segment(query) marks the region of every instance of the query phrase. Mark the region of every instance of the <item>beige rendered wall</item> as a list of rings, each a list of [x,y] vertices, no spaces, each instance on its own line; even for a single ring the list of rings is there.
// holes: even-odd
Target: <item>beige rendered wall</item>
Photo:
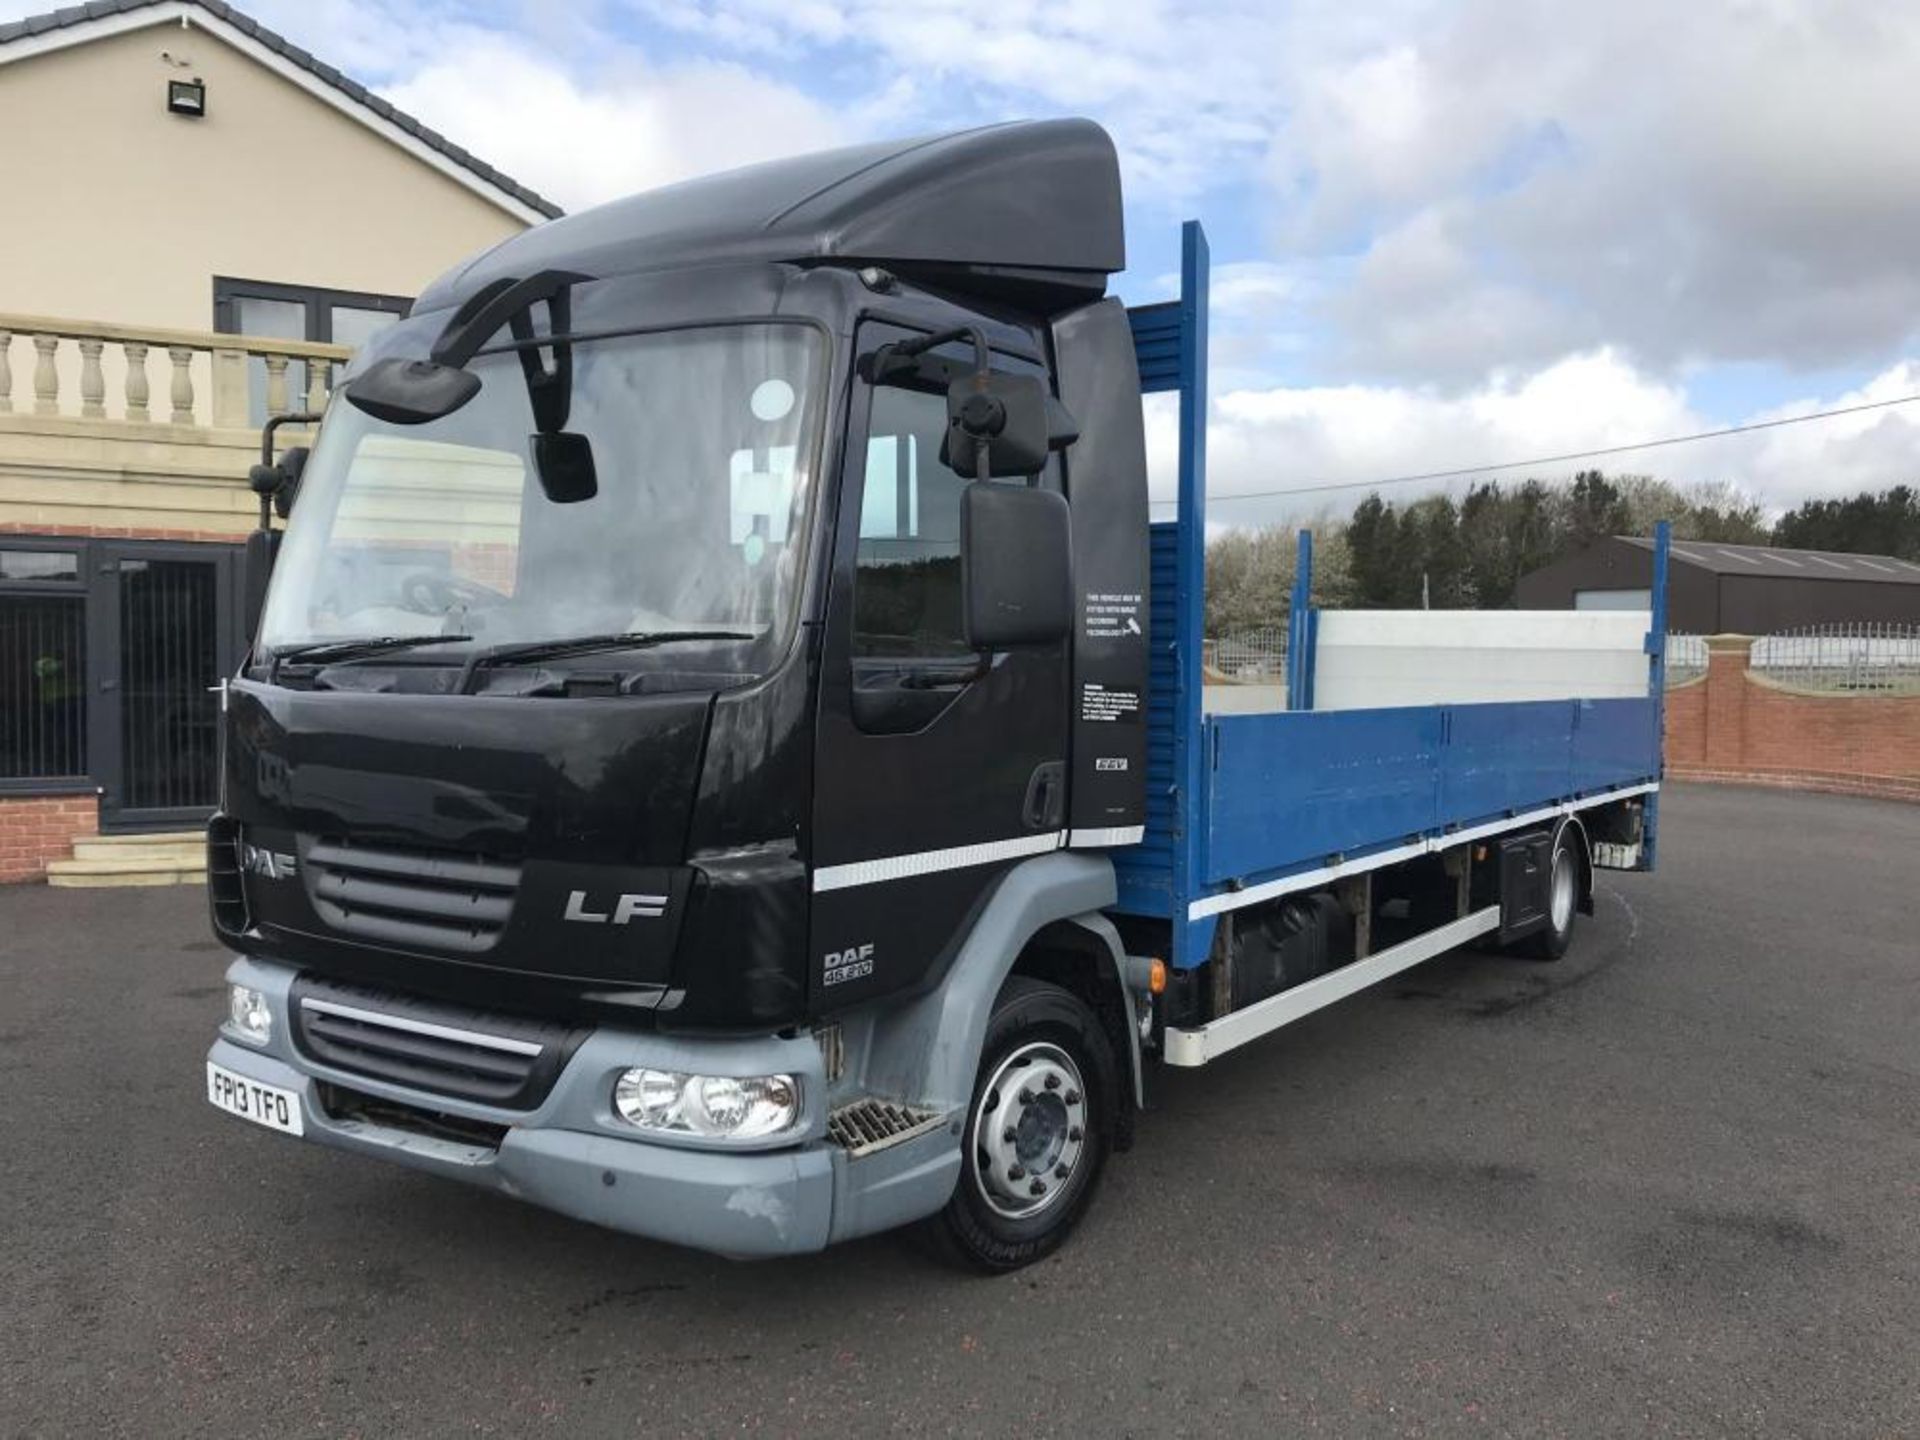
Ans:
[[[159,24],[0,65],[0,310],[139,325],[211,329],[213,275],[411,296],[458,259],[525,228],[520,220],[204,30]],[[165,110],[167,80],[197,76],[207,83],[207,114],[197,120]],[[163,50],[191,63],[180,69],[160,57]]]

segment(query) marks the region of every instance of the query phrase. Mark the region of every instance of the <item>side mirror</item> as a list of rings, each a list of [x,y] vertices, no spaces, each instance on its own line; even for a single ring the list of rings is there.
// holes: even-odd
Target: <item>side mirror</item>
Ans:
[[[340,393],[355,407],[381,420],[400,425],[418,425],[445,417],[468,403],[481,389],[481,379],[462,368],[432,361],[394,357],[379,361],[343,385]]]
[[[274,510],[283,521],[289,516],[295,502],[310,451],[307,446],[290,447],[279,459],[274,467],[279,477],[279,483],[273,494]]]
[[[537,477],[547,500],[557,504],[579,503],[593,498],[597,493],[597,475],[592,448],[586,435],[565,431],[535,432],[529,437]]]
[[[948,386],[948,429],[944,449],[948,465],[958,474],[971,478],[1034,476],[1044,468],[1051,446],[1052,414],[1046,387],[1038,376],[998,373],[985,369],[954,379]]]
[[[975,481],[961,493],[962,624],[965,638],[970,647],[982,651],[1058,643],[1071,635],[1074,614],[1069,505],[1060,494],[1036,488]]]
[[[270,500],[276,513],[284,520],[290,512],[309,453],[308,447],[293,447],[272,464],[258,463],[249,469],[249,486],[262,501],[262,527],[266,525],[265,505]]]

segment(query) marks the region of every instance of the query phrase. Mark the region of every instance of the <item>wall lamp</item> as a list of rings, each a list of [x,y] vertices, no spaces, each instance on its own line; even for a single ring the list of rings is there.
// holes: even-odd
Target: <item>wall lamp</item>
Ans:
[[[204,82],[197,77],[191,80],[168,80],[167,106],[168,112],[197,118],[203,117],[206,112],[206,88]]]

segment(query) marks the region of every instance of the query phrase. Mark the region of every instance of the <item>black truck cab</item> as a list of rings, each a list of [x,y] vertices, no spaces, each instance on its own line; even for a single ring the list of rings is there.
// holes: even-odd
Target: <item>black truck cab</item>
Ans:
[[[452,270],[354,361],[306,462],[249,660],[226,694],[224,784],[210,867],[215,932],[237,952],[235,1012],[211,1058],[228,1073],[297,1095],[306,1136],[462,1175],[607,1223],[734,1253],[791,1251],[940,1210],[953,1195],[989,1014],[1016,960],[1052,932],[1057,969],[1092,968],[1087,1007],[1132,1051],[1128,960],[1102,910],[1114,897],[1106,848],[1138,841],[1144,820],[1147,504],[1138,374],[1126,313],[1104,290],[1124,261],[1118,169],[1109,137],[1088,121],[1010,125],[778,162],[638,196],[537,227]],[[627,1125],[628,1110],[697,1106],[706,1076],[718,1107],[768,1104],[789,1120],[769,1130]],[[1038,396],[1045,441],[1010,473],[986,456]],[[1125,1080],[1087,1076],[1103,1093],[1102,1138],[1117,1126]],[[1046,1205],[1001,1206],[1015,1233]],[[963,417],[966,387],[997,400]]]

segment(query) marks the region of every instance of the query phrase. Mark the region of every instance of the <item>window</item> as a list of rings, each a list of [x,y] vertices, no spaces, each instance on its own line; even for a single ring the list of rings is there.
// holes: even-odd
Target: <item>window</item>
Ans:
[[[884,386],[873,391],[856,560],[853,653],[857,656],[948,656],[968,653],[961,630],[960,577],[960,496],[967,482],[940,461],[947,420],[945,396]]]
[[[214,329],[219,332],[268,338],[322,342],[357,348],[378,331],[403,316],[411,301],[405,297],[217,277],[214,281]],[[264,361],[257,356],[249,361],[251,422],[260,425],[266,418]],[[288,368],[289,397],[297,409],[309,386],[305,366],[297,362]]]
[[[731,675],[769,665],[788,643],[800,578],[809,476],[819,429],[823,342],[810,325],[770,322],[608,336],[574,343],[569,430],[591,440],[598,493],[564,504],[548,497],[529,453],[535,422],[517,355],[494,353],[472,362],[482,387],[472,401],[435,422],[391,426],[348,405],[338,408],[318,439],[270,589],[260,640],[268,650],[311,640],[364,636],[458,634],[475,638],[433,647],[432,658],[458,664],[461,644],[528,643],[645,631],[658,643],[630,651],[635,668],[682,665],[698,645],[731,646],[721,667]]]
[[[0,549],[0,581],[76,581],[80,579],[78,551],[70,550],[44,550]]]
[[[78,549],[23,547],[0,549],[0,781],[77,777],[86,775],[86,616]]]

